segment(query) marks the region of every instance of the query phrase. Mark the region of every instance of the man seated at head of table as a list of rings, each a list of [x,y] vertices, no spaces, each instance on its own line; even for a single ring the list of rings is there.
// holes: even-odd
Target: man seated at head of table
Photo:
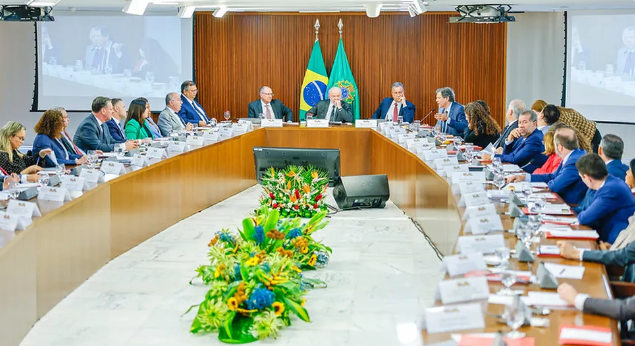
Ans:
[[[346,102],[341,102],[342,94],[342,90],[338,87],[332,87],[328,92],[329,99],[320,101],[312,108],[306,114],[313,114],[314,118],[321,119],[326,119],[330,122],[353,122],[353,117],[350,104]]]
[[[181,98],[183,102],[179,115],[183,121],[187,123],[198,124],[198,126],[205,126],[210,120],[202,106],[195,100],[198,93],[197,85],[192,80],[186,80],[181,85]]]
[[[39,178],[37,172],[43,169],[39,165],[44,157],[52,152],[49,148],[39,152],[39,155],[34,156],[22,154],[18,149],[22,146],[25,140],[26,133],[25,128],[22,124],[14,121],[9,121],[0,131],[0,171],[3,175],[20,174],[22,183],[31,182],[38,182]]]
[[[109,129],[110,134],[116,143],[123,143],[127,140],[124,129],[124,124],[127,114],[125,104],[123,100],[119,98],[112,98],[111,102],[113,106],[113,113],[112,118],[108,121],[106,123]]]
[[[530,174],[514,175],[507,178],[508,182],[518,182],[522,181],[533,182],[546,182],[551,191],[560,195],[567,204],[578,204],[582,199],[587,189],[586,185],[583,182],[576,166],[577,161],[587,152],[579,148],[577,138],[575,131],[564,124],[558,123],[554,137],[554,145],[556,153],[562,160],[558,168],[554,173],[546,174]]]
[[[496,149],[495,157],[499,157],[501,161],[515,164],[521,167],[527,166],[535,168],[541,167],[548,158],[544,155],[543,134],[536,129],[537,115],[533,110],[523,111],[518,120],[518,128],[511,131],[505,143],[505,148]],[[482,158],[488,160],[492,157],[486,154]],[[526,169],[530,174],[534,169]]]
[[[165,99],[166,105],[165,109],[160,114],[158,120],[158,125],[163,136],[168,136],[172,133],[177,133],[181,131],[192,131],[192,123],[184,122],[178,115],[179,112],[183,104],[182,100],[176,92],[172,92],[167,94]]]
[[[392,97],[388,97],[383,99],[378,107],[373,114],[372,119],[385,119],[389,121],[397,122],[399,116],[401,116],[404,122],[413,123],[415,112],[415,105],[405,99],[405,89],[402,83],[396,82],[391,85],[391,93]]]
[[[522,113],[526,111],[526,107],[523,101],[516,99],[510,102],[505,115],[506,120],[507,124],[502,131],[500,137],[494,144],[494,149],[503,148],[508,144],[513,144],[511,143],[506,143],[506,141],[509,137],[510,133],[514,130],[518,128],[518,119]],[[514,137],[510,137],[515,141],[517,139]]]
[[[259,90],[260,99],[252,102],[248,104],[248,118],[257,118],[272,119],[283,119],[283,121],[292,122],[293,120],[293,112],[279,100],[273,98],[274,94],[271,88],[267,86],[263,86]]]
[[[455,94],[452,88],[446,87],[436,89],[436,101],[439,107],[438,112],[435,116],[437,120],[436,128],[437,126],[441,132],[462,137],[468,127],[468,123],[464,111],[464,106],[455,101]]]
[[[67,165],[80,165],[87,162],[87,157],[84,155],[79,155],[68,151],[62,142],[62,133],[64,126],[64,121],[61,110],[56,109],[48,109],[41,117],[34,129],[37,134],[33,142],[33,154],[37,156],[42,150],[51,149],[54,155],[47,155],[44,159],[44,163],[45,167],[54,167],[60,164]]]
[[[85,152],[89,150],[100,150],[104,152],[112,152],[117,147],[127,150],[138,148],[138,142],[129,140],[123,143],[116,143],[111,135],[106,122],[110,120],[114,110],[110,98],[99,96],[94,99],[92,103],[92,113],[83,120],[78,127],[75,134],[74,139],[76,145]]]
[[[465,112],[468,123],[468,132],[466,133],[465,140],[466,143],[471,143],[482,148],[486,147],[497,140],[501,129],[494,119],[490,116],[488,111],[478,102],[471,102],[465,106]]]

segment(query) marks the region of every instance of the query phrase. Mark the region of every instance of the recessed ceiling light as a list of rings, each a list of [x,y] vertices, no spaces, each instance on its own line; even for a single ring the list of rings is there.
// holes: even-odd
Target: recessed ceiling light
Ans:
[[[124,13],[136,15],[143,15],[145,11],[148,4],[148,0],[130,0],[126,5],[123,10]]]
[[[217,18],[222,18],[228,10],[227,7],[223,6],[222,6],[213,12],[213,16]]]
[[[60,0],[26,0],[26,2],[25,2],[27,6],[36,7],[51,7],[56,5]]]

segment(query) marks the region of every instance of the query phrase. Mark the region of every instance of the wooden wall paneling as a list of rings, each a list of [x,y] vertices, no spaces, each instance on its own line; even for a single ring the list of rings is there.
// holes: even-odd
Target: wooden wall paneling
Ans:
[[[370,117],[383,98],[390,96],[390,85],[397,80],[405,84],[406,98],[417,106],[416,118],[420,119],[435,107],[435,89],[444,86],[454,87],[458,101],[464,104],[479,99],[485,100],[490,106],[494,117],[504,126],[505,61],[506,24],[481,25],[477,24],[449,24],[447,19],[455,14],[441,13],[429,13],[413,18],[403,13],[383,13],[379,18],[368,18],[364,13],[313,13],[309,14],[261,13],[229,13],[222,18],[214,18],[210,12],[197,12],[195,16],[195,76],[199,89],[199,100],[210,115],[220,119],[224,110],[230,110],[234,118],[246,117],[248,103],[258,98],[258,90],[263,84],[272,87],[276,97],[293,110],[296,122],[298,118],[300,90],[315,36],[313,26],[316,19],[320,20],[320,42],[327,70],[330,74],[339,38],[337,23],[342,18],[344,46],[360,93],[362,118]]]
[[[256,184],[257,184],[255,173],[253,147],[258,146],[264,146],[266,142],[266,133],[265,129],[259,129],[250,133],[242,138],[241,143],[240,156],[241,154],[242,176],[241,174],[242,181],[241,190],[246,189]]]

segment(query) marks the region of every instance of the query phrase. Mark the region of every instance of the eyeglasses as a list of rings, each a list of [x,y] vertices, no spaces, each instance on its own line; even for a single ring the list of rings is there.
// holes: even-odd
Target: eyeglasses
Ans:
[[[13,136],[16,138],[20,141],[23,142],[25,141],[25,137]]]
[[[191,89],[188,91],[196,93],[197,91],[198,93],[198,89]]]
[[[270,96],[274,96],[274,93],[263,93],[263,95]]]

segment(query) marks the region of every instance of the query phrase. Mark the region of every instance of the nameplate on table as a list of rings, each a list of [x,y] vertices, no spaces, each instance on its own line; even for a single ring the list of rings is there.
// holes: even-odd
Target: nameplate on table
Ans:
[[[426,161],[433,161],[440,158],[447,158],[448,156],[447,151],[444,149],[432,149],[434,150],[429,150],[424,152],[424,156]]]
[[[234,134],[243,134],[250,130],[249,129],[248,125],[244,123],[236,123],[238,124],[233,124],[232,127],[234,131]]]
[[[486,193],[484,186],[484,184],[479,182],[464,182],[458,184],[458,190],[461,195],[465,195],[466,194],[479,192]],[[453,186],[457,186],[455,185],[453,184]]]
[[[25,230],[26,226],[24,222],[24,218],[18,215],[14,215],[1,211],[0,212],[0,229],[12,232],[14,232],[17,230]]]
[[[226,126],[219,129],[220,134],[219,139],[228,139],[232,137],[233,135],[233,128],[231,127]]]
[[[483,205],[468,207],[465,212],[462,218],[464,220],[475,217],[488,216],[498,216],[497,210],[495,205],[491,203]]]
[[[40,217],[41,213],[36,203],[16,200],[12,199],[8,203],[6,212],[10,214],[23,216],[30,219],[32,217]]]
[[[397,138],[400,136],[398,135],[403,135],[407,134],[407,133],[406,129],[402,128],[397,126],[398,127],[393,127],[391,133],[391,138]]]
[[[398,137],[398,143],[404,145],[404,147],[407,141],[408,140],[414,139],[416,138],[416,134],[414,133],[408,133],[406,134],[399,134]]]
[[[485,176],[485,172],[454,172],[451,177],[452,181],[452,184],[458,184],[470,182],[479,183],[486,183]]]
[[[85,179],[85,181],[92,183],[100,183],[104,182],[104,172],[94,169],[82,169],[79,176]]]
[[[131,165],[137,167],[144,167],[149,165],[149,163],[147,157],[144,155],[139,154],[135,154],[132,159],[131,161]]]
[[[103,161],[101,165],[100,170],[106,174],[110,174],[117,175],[125,174],[126,172],[122,163],[110,161]]]
[[[167,153],[165,149],[161,148],[155,148],[151,147],[147,149],[146,156],[149,159],[162,159],[167,158]]]
[[[207,141],[218,141],[219,139],[220,132],[217,130],[216,131],[212,130],[213,131],[208,131],[203,134],[203,138]]]
[[[494,253],[496,248],[505,247],[505,240],[503,234],[493,234],[491,235],[460,236],[457,243],[458,251],[462,254],[477,253],[481,253],[485,254]]]
[[[171,141],[168,146],[167,150],[170,152],[176,152],[180,153],[184,152],[187,144],[186,142],[175,141]]]
[[[456,165],[451,165],[445,166],[443,167],[446,176],[451,177],[453,172],[469,172],[469,164],[458,164]]]
[[[459,163],[456,157],[445,157],[443,158],[438,158],[433,161],[434,166],[437,170],[442,169],[446,166],[454,165],[458,165]]]
[[[457,255],[445,256],[442,265],[444,269],[450,276],[454,276],[463,275],[471,271],[486,270],[487,266],[483,258],[482,253],[478,252]]]
[[[386,121],[388,122],[383,122],[379,123],[379,128],[381,133],[385,135],[387,134],[388,129],[392,128],[393,127],[393,123],[390,121]]]
[[[427,334],[442,333],[459,330],[476,329],[483,329],[485,325],[481,305],[480,303],[472,303],[468,304],[461,304],[446,306],[431,307],[426,309],[425,314],[425,322]]]
[[[355,122],[355,127],[358,128],[367,128],[376,129],[378,121],[375,119],[357,119]]]
[[[421,159],[425,159],[425,153],[429,151],[434,150],[435,147],[429,146],[419,146],[415,147],[415,152]]]
[[[238,124],[243,125],[245,126],[246,130],[245,130],[246,132],[253,131],[254,127],[252,122],[248,120],[240,120],[239,119]],[[265,120],[278,120],[283,121],[280,119],[262,119]]]
[[[433,147],[433,144],[428,142],[426,139],[422,138],[416,138],[412,139],[407,139],[406,144],[408,150],[413,151],[418,147]]]
[[[283,123],[282,119],[262,119],[261,122],[261,127],[279,127],[279,128],[283,127]]]
[[[203,136],[188,136],[186,140],[186,144],[191,145],[197,146],[201,146],[203,145],[205,140]]]
[[[69,175],[65,175],[60,179],[62,180],[61,187],[62,187],[70,191],[83,191],[85,187],[85,179],[81,177],[77,177]]]
[[[492,203],[488,197],[486,192],[477,192],[475,193],[465,194],[461,196],[458,206],[461,207],[473,207],[485,205]]]
[[[451,304],[463,302],[467,302],[477,300],[484,300],[488,299],[490,292],[488,282],[485,276],[475,277],[447,280],[440,281],[437,288],[437,294],[435,294],[435,299],[440,300],[444,304]]]
[[[325,119],[307,119],[307,127],[310,128],[328,128],[329,126],[329,121]]]
[[[464,231],[466,233],[471,233],[476,235],[481,234],[498,231],[504,231],[500,216],[495,215],[493,216],[487,216],[475,217],[468,219]]]
[[[38,200],[45,200],[57,202],[61,202],[70,201],[71,197],[68,189],[61,187],[54,187],[44,186],[40,188],[38,196]]]

